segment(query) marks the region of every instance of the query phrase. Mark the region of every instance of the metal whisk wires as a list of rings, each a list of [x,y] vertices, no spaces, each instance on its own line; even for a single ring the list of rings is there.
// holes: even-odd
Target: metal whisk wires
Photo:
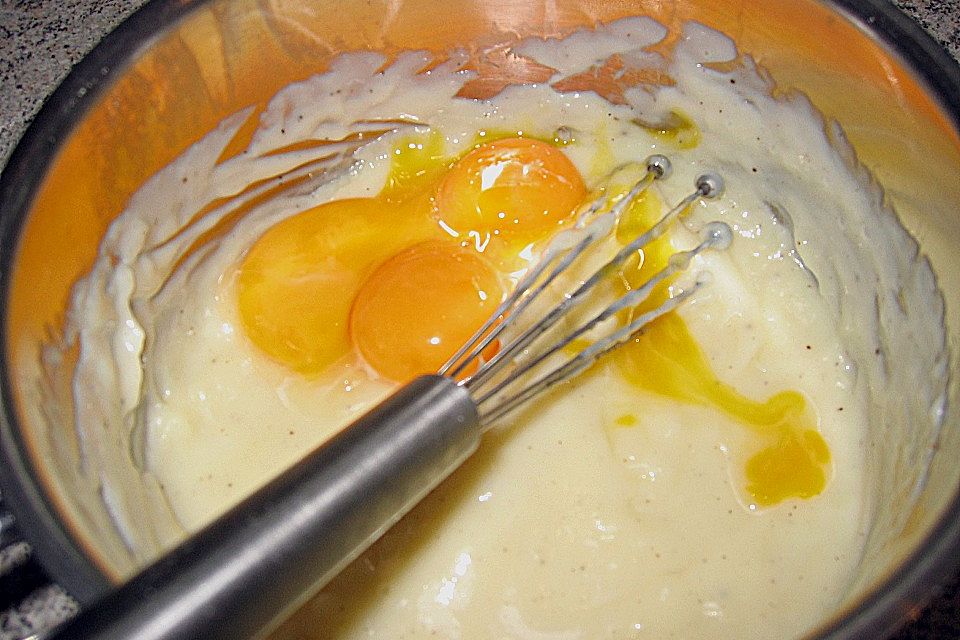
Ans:
[[[655,287],[677,273],[687,269],[694,257],[705,251],[727,249],[732,239],[732,232],[724,222],[711,222],[703,227],[699,244],[694,248],[673,254],[664,267],[639,286],[622,295],[558,338],[538,340],[592,298],[599,284],[616,276],[628,259],[665,233],[681,214],[698,200],[719,198],[725,185],[717,174],[703,174],[695,180],[695,190],[664,214],[656,224],[624,246],[610,259],[545,312],[538,307],[539,318],[533,314],[534,303],[564,274],[569,274],[574,263],[611,233],[624,211],[655,181],[670,177],[671,165],[667,157],[655,155],[646,159],[646,172],[618,202],[601,214],[609,196],[604,195],[591,202],[578,217],[576,225],[553,239],[544,251],[539,262],[524,275],[512,293],[473,336],[440,370],[439,374],[458,378],[501,336],[506,337],[496,354],[481,363],[477,371],[461,380],[479,407],[482,422],[487,426],[550,387],[582,372],[603,355],[628,340],[650,322],[674,309],[691,296],[701,285],[700,280],[676,292],[655,308],[642,313],[626,324],[592,340],[576,354],[563,359],[558,354],[624,310],[635,309],[647,299]]]

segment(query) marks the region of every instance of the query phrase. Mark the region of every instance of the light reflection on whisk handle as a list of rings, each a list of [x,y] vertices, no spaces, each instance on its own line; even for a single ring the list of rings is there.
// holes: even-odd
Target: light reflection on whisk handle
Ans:
[[[478,412],[467,391],[448,378],[428,375],[413,381],[270,483],[65,626],[49,640],[235,640],[260,636],[311,596],[368,547],[476,450],[481,434]]]

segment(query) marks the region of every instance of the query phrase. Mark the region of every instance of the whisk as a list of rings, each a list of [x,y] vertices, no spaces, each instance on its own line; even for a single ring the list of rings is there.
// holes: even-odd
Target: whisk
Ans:
[[[55,638],[165,640],[198,638],[232,640],[261,636],[331,579],[377,539],[475,451],[485,430],[519,406],[590,367],[599,357],[627,341],[650,322],[686,301],[703,284],[698,277],[650,310],[641,307],[657,286],[689,267],[694,257],[708,250],[724,250],[733,235],[726,223],[714,222],[704,225],[698,246],[672,254],[666,266],[641,285],[607,302],[600,292],[630,258],[664,233],[697,201],[719,197],[724,188],[721,177],[708,173],[696,178],[695,190],[664,214],[660,220],[582,280],[574,275],[579,265],[608,238],[623,213],[655,181],[669,178],[672,166],[666,156],[649,156],[644,174],[623,197],[609,207],[606,193],[584,207],[574,227],[553,237],[537,265],[522,277],[515,290],[437,374],[419,377],[281,475],[56,632]],[[488,360],[483,356],[496,341],[500,347]],[[623,324],[617,321],[631,310],[637,315]],[[568,280],[574,283],[571,291],[556,292]]]

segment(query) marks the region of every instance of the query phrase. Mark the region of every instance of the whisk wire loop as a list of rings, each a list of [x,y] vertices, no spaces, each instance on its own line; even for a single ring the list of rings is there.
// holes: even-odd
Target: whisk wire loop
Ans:
[[[616,278],[625,262],[650,243],[665,234],[673,223],[697,201],[719,197],[724,187],[722,178],[715,174],[702,174],[695,182],[696,190],[684,197],[652,226],[627,244],[540,317],[525,327],[518,329],[531,306],[582,256],[611,232],[626,210],[654,181],[669,176],[672,166],[667,158],[655,154],[647,159],[645,175],[604,213],[599,213],[607,205],[608,195],[601,195],[582,211],[574,227],[557,235],[544,251],[542,259],[523,276],[515,289],[491,316],[440,370],[440,374],[457,379],[473,361],[480,359],[481,363],[476,372],[461,379],[459,384],[468,390],[479,408],[481,423],[488,425],[547,389],[580,373],[609,351],[628,340],[650,322],[676,308],[701,286],[701,280],[680,289],[654,308],[643,312],[623,326],[600,338],[538,377],[535,372],[561,357],[560,352],[622,311],[635,309],[649,298],[655,287],[689,266],[694,257],[707,250],[723,250],[731,243],[732,232],[724,222],[711,222],[703,228],[701,242],[692,249],[673,254],[665,266],[640,286],[623,294],[558,339],[538,351],[531,346],[580,306],[597,297],[591,295],[600,283]],[[518,331],[486,361],[480,356],[500,336],[509,335],[509,329]]]
[[[586,210],[578,216],[577,223],[572,231],[581,233],[584,237],[569,250],[564,250],[563,241],[569,239],[570,233],[561,234],[547,249],[541,261],[524,275],[512,293],[458,351],[439,369],[439,374],[457,378],[509,325],[502,322],[495,327],[493,325],[504,318],[508,312],[512,315],[519,315],[590,246],[609,232],[610,220],[617,220],[628,205],[657,179],[661,179],[670,174],[670,163],[665,157],[656,155],[648,158],[645,174],[611,210],[609,219],[598,220],[593,217],[606,203],[606,194],[596,198]],[[559,258],[559,261],[547,277],[535,287],[541,277]]]
[[[481,410],[481,421],[488,424],[555,384],[571,378],[583,371],[608,352],[627,341],[647,324],[677,307],[704,284],[697,280],[690,286],[679,291],[652,310],[643,313],[623,327],[596,341],[555,369],[508,398],[501,399],[501,404],[488,412],[483,411],[484,404],[494,399],[511,384],[544,363],[551,357],[600,324],[623,310],[632,309],[647,300],[655,287],[676,273],[686,269],[694,257],[707,250],[724,250],[730,244],[732,235],[728,226],[721,222],[712,222],[704,228],[702,241],[694,249],[679,252],[671,257],[667,265],[652,276],[640,287],[626,293],[537,356],[521,365],[511,373],[511,377],[503,379],[491,389],[479,395],[475,394],[475,401]]]
[[[481,384],[498,373],[517,355],[588,298],[588,294],[599,284],[617,273],[621,265],[638,251],[657,238],[663,235],[676,217],[702,195],[700,187],[697,191],[687,196],[659,220],[653,227],[621,249],[616,255],[596,271],[571,293],[567,295],[541,319],[527,328],[508,344],[504,346],[471,377],[462,382],[469,388]],[[622,212],[640,192],[635,186],[617,205],[611,212],[611,220],[617,220]],[[498,328],[501,332],[520,315],[519,308],[509,318],[504,320]],[[568,261],[564,261],[566,267],[577,256],[573,254]],[[588,235],[584,242],[592,238],[591,242],[597,238]],[[534,294],[538,295],[546,287],[541,287]],[[587,248],[581,243],[577,248],[581,250]],[[532,302],[532,297],[525,302]],[[529,305],[524,303],[523,309]]]

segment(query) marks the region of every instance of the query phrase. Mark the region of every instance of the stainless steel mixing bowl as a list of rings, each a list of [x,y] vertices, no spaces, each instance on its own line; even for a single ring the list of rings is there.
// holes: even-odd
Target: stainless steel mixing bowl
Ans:
[[[579,26],[636,14],[650,14],[673,31],[691,18],[731,35],[740,47],[768,69],[781,88],[803,90],[820,110],[843,125],[862,162],[875,174],[933,265],[946,298],[948,342],[955,354],[960,340],[960,212],[954,187],[960,177],[960,69],[914,24],[884,0],[818,2],[814,0],[708,1],[601,0],[534,2],[415,0],[356,2],[273,0],[155,0],[116,30],[73,70],[42,110],[12,156],[0,182],[2,325],[2,492],[50,573],[86,604],[146,562],[155,551],[132,553],[122,542],[100,498],[99,487],[80,474],[77,445],[67,406],[57,415],[42,412],[36,400],[40,345],[61,325],[70,285],[89,267],[105,228],[140,184],[228,114],[250,104],[262,104],[284,85],[322,69],[337,52],[356,49],[480,49],[527,35],[557,35]],[[818,638],[878,638],[909,619],[939,581],[953,571],[960,548],[960,415],[956,365],[953,361],[944,427],[939,434],[874,431],[880,466],[878,534],[867,546],[858,579],[843,602],[817,633]],[[931,450],[935,452],[918,498],[910,497]]]

